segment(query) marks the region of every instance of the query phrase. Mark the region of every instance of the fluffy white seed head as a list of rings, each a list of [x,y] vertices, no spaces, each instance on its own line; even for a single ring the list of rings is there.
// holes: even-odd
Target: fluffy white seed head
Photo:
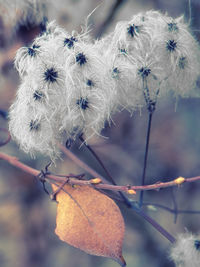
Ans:
[[[57,131],[57,126],[54,121],[53,128],[51,121],[52,118],[48,118],[46,113],[45,116],[41,111],[39,115],[37,111],[33,107],[25,106],[25,107],[21,105],[20,98],[11,106],[10,113],[10,118],[9,129],[13,138],[15,139],[20,146],[20,148],[34,156],[37,151],[45,155],[47,155],[53,158],[58,152],[56,147],[56,143],[59,139],[59,135]]]
[[[116,97],[115,98],[115,104],[113,107],[114,111],[117,111],[117,109],[123,109],[125,108],[131,111],[133,111],[137,108],[142,105],[143,98],[143,94],[142,90],[137,90],[137,88],[135,84],[137,72],[136,66],[130,62],[127,58],[126,53],[120,50],[118,56],[115,57],[109,60],[107,64],[109,68],[107,74],[108,79],[110,79],[110,84],[115,87],[114,88]]]
[[[57,62],[54,54],[48,53],[46,52],[43,56],[43,58],[38,58],[35,63],[30,66],[18,90],[16,99],[10,110],[10,131],[13,137],[20,145],[23,150],[33,155],[37,152],[40,152],[54,158],[57,154],[56,141],[61,140],[62,132],[60,132],[61,124],[61,118],[63,113],[65,96],[65,72],[63,67]]]
[[[134,16],[130,21],[123,21],[118,23],[112,36],[112,41],[105,54],[109,64],[109,70],[113,67],[115,74],[115,86],[118,96],[119,104],[132,111],[139,107],[143,106],[147,97],[155,102],[158,96],[164,96],[171,90],[175,96],[187,96],[191,95],[195,86],[200,73],[200,68],[199,63],[200,59],[199,46],[189,30],[187,25],[181,17],[174,19],[165,14],[155,11],[148,11]],[[142,96],[145,86],[148,90],[147,94]],[[117,67],[121,66],[121,74]],[[123,90],[123,84],[126,89]],[[118,65],[115,69],[114,65]]]
[[[145,106],[149,109],[154,108],[158,97],[162,97],[171,90],[175,96],[191,96],[200,72],[200,55],[199,46],[182,17],[175,19],[156,11],[149,11],[134,15],[130,21],[123,21],[118,23],[114,31],[100,40],[93,43],[86,29],[81,35],[75,32],[69,33],[60,27],[54,21],[46,24],[46,32],[36,38],[31,46],[19,49],[16,56],[15,65],[20,75],[22,82],[18,90],[16,101],[11,107],[10,118],[10,129],[13,136],[24,150],[33,154],[37,151],[43,151],[51,156],[56,152],[56,140],[63,140],[64,136],[68,139],[76,139],[80,134],[84,134],[86,139],[96,134],[100,135],[106,121],[110,122],[113,113],[124,108],[132,112]],[[45,131],[49,132],[48,137]]]
[[[65,114],[67,115],[63,117],[63,128],[73,138],[77,135],[83,133],[88,138],[95,134],[100,134],[105,122],[110,120],[110,115],[112,111],[112,107],[114,104],[115,92],[113,87],[111,86],[110,81],[106,75],[106,71],[107,67],[103,58],[99,55],[98,51],[94,45],[77,44],[74,49],[71,55],[69,56],[65,66],[66,70],[66,109]]]
[[[33,67],[37,61],[37,60],[40,56],[41,52],[41,46],[35,43],[36,44],[33,44],[29,47],[23,47],[18,50],[16,54],[15,61],[15,67],[17,70],[21,78],[23,78],[28,73],[29,69]]]
[[[64,47],[63,41],[61,44],[61,37],[69,35],[65,30],[61,28],[54,21],[47,24],[47,31],[41,35],[35,38],[32,44],[28,47],[23,47],[18,50],[15,59],[15,66],[21,78],[28,74],[28,72],[36,67],[40,61],[44,62],[49,61],[55,62],[59,64],[59,63],[63,65],[66,60],[67,55],[63,54],[63,50],[60,49]]]
[[[176,243],[172,246],[170,254],[170,258],[173,260],[176,265],[176,267],[199,267],[200,265],[200,236],[194,235],[190,233],[186,233],[184,234],[180,234],[177,239]]]

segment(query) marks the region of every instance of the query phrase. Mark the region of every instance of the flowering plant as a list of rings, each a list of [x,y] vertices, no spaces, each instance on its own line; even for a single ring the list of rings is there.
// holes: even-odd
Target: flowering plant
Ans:
[[[60,239],[91,254],[109,257],[117,261],[122,267],[126,264],[122,254],[122,244],[124,232],[124,222],[119,210],[112,200],[96,190],[105,190],[118,191],[125,204],[150,223],[173,244],[171,251],[171,257],[177,266],[188,266],[192,261],[194,267],[199,266],[200,256],[199,252],[200,244],[199,238],[189,234],[179,235],[177,240],[142,210],[143,202],[143,191],[141,192],[139,201],[133,204],[125,194],[134,195],[137,190],[147,190],[180,185],[184,183],[199,180],[200,178],[187,178],[180,177],[169,182],[150,185],[145,186],[145,173],[152,116],[156,108],[157,101],[168,94],[172,94],[175,98],[182,97],[198,96],[197,85],[200,74],[200,54],[199,45],[190,31],[189,27],[182,16],[174,19],[158,11],[148,11],[134,15],[130,21],[122,21],[118,23],[112,33],[98,40],[92,40],[87,26],[80,34],[74,31],[70,34],[53,21],[45,24],[42,33],[36,37],[30,46],[21,48],[16,52],[15,65],[21,80],[15,100],[10,109],[9,118],[9,128],[11,135],[24,151],[34,156],[39,152],[50,157],[53,162],[60,156],[60,143],[69,145],[79,139],[88,147],[104,169],[104,165],[88,144],[90,138],[96,135],[101,136],[104,126],[112,124],[114,115],[125,109],[129,111],[131,115],[136,111],[146,108],[149,114],[149,121],[142,182],[142,186],[117,186],[110,176],[112,185],[105,182],[103,177],[89,180],[81,180],[83,175],[71,175],[63,177],[52,175],[49,171],[39,173],[35,170],[30,170],[15,159],[11,159],[0,153],[0,158],[10,161],[14,165],[31,173],[38,176],[43,184],[48,180],[53,184],[53,191],[52,198],[58,201],[57,227],[56,232]],[[88,170],[95,177],[100,176],[95,171]],[[96,199],[100,202],[98,208],[93,204]],[[71,153],[63,147],[64,153]]]

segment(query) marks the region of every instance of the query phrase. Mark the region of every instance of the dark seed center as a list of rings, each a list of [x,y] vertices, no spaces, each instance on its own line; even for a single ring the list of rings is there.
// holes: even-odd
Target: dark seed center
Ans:
[[[39,124],[37,120],[33,121],[35,120],[31,120],[29,126],[30,131],[38,131],[40,128],[40,122]]]
[[[151,69],[147,68],[148,67],[143,67],[138,70],[138,74],[140,74],[143,78],[148,76],[151,72]]]
[[[127,29],[128,34],[132,36],[130,37],[134,37],[138,32],[139,34],[139,26],[137,26],[133,24],[134,25],[129,26]]]
[[[29,56],[34,57],[36,54],[37,50],[35,50],[41,47],[37,45],[33,45],[33,46],[28,48],[28,55],[31,55]]]
[[[86,83],[88,87],[89,86],[91,86],[89,87],[94,86],[94,84],[92,80],[88,79]]]
[[[176,23],[168,23],[168,30],[169,32],[173,32],[174,30],[174,32],[178,31],[178,27]]]
[[[169,40],[169,42],[168,40],[166,46],[167,50],[169,50],[171,52],[175,51],[176,47],[177,47],[177,43],[173,40]]]
[[[71,38],[65,38],[64,42],[64,46],[68,46],[66,47],[71,48],[74,46],[74,42],[77,42],[77,39],[72,36]]]
[[[40,91],[36,90],[33,95],[33,97],[37,102],[37,100],[41,100],[44,96],[44,94]]]
[[[81,109],[85,110],[90,107],[88,106],[89,102],[88,102],[87,98],[85,99],[81,97],[82,98],[78,99],[76,103],[78,104],[76,105],[79,105]]]
[[[82,53],[80,53],[76,55],[76,62],[79,63],[80,66],[84,65],[87,61],[87,60],[84,54]]]
[[[195,240],[194,243],[196,249],[199,250],[200,248],[200,240]]]
[[[52,83],[56,81],[58,77],[58,73],[57,72],[54,68],[50,68],[49,70],[48,68],[44,74],[45,80],[49,82],[53,82]]]

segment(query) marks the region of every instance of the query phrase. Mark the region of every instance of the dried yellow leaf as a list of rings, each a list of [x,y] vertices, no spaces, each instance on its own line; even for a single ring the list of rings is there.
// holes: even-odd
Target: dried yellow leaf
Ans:
[[[185,180],[185,178],[183,177],[179,177],[173,181],[178,185],[182,184]]]
[[[58,203],[57,211],[56,228],[55,232],[61,240],[90,254],[100,256],[108,257],[114,259],[122,266],[126,265],[122,255],[122,245],[125,227],[124,226],[124,220],[118,207],[112,199],[89,186],[80,186],[75,188],[69,185],[65,185],[63,189],[57,194],[56,199]],[[53,185],[53,190],[56,190],[57,186]]]

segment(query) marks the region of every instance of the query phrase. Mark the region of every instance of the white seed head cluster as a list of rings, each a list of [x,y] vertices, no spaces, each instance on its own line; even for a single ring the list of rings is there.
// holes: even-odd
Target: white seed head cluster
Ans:
[[[75,139],[83,133],[87,140],[95,134],[100,135],[106,121],[110,122],[112,114],[124,108],[132,112],[145,106],[151,111],[155,106],[158,97],[163,96],[170,90],[177,96],[189,96],[195,87],[200,71],[200,53],[198,44],[190,32],[188,26],[184,21],[182,17],[174,19],[156,11],[150,11],[133,16],[130,21],[119,22],[113,32],[98,41],[92,41],[88,33],[79,34],[75,32],[69,33],[60,27],[54,22],[48,23],[45,32],[36,38],[30,47],[24,47],[18,50],[15,61],[15,65],[21,78],[21,84],[18,90],[16,99],[10,110],[10,132],[24,150],[33,154],[37,151],[44,153],[52,157],[57,154],[56,143],[65,139]]]
[[[131,110],[143,104],[144,100],[147,102],[152,101],[156,101],[157,97],[165,95],[171,89],[175,96],[190,96],[191,92],[196,86],[196,82],[199,75],[200,59],[200,52],[198,43],[191,34],[188,27],[184,22],[183,17],[175,19],[169,17],[156,11],[149,11],[134,16],[130,21],[119,22],[115,28],[111,43],[107,50],[107,57],[111,57],[110,62],[110,68],[113,69],[116,75],[115,84],[118,94],[119,104]]]
[[[176,265],[176,267],[199,267],[200,265],[200,236],[197,236],[190,233],[186,233],[178,236],[176,243],[173,246],[171,250],[170,257],[174,262]]]

